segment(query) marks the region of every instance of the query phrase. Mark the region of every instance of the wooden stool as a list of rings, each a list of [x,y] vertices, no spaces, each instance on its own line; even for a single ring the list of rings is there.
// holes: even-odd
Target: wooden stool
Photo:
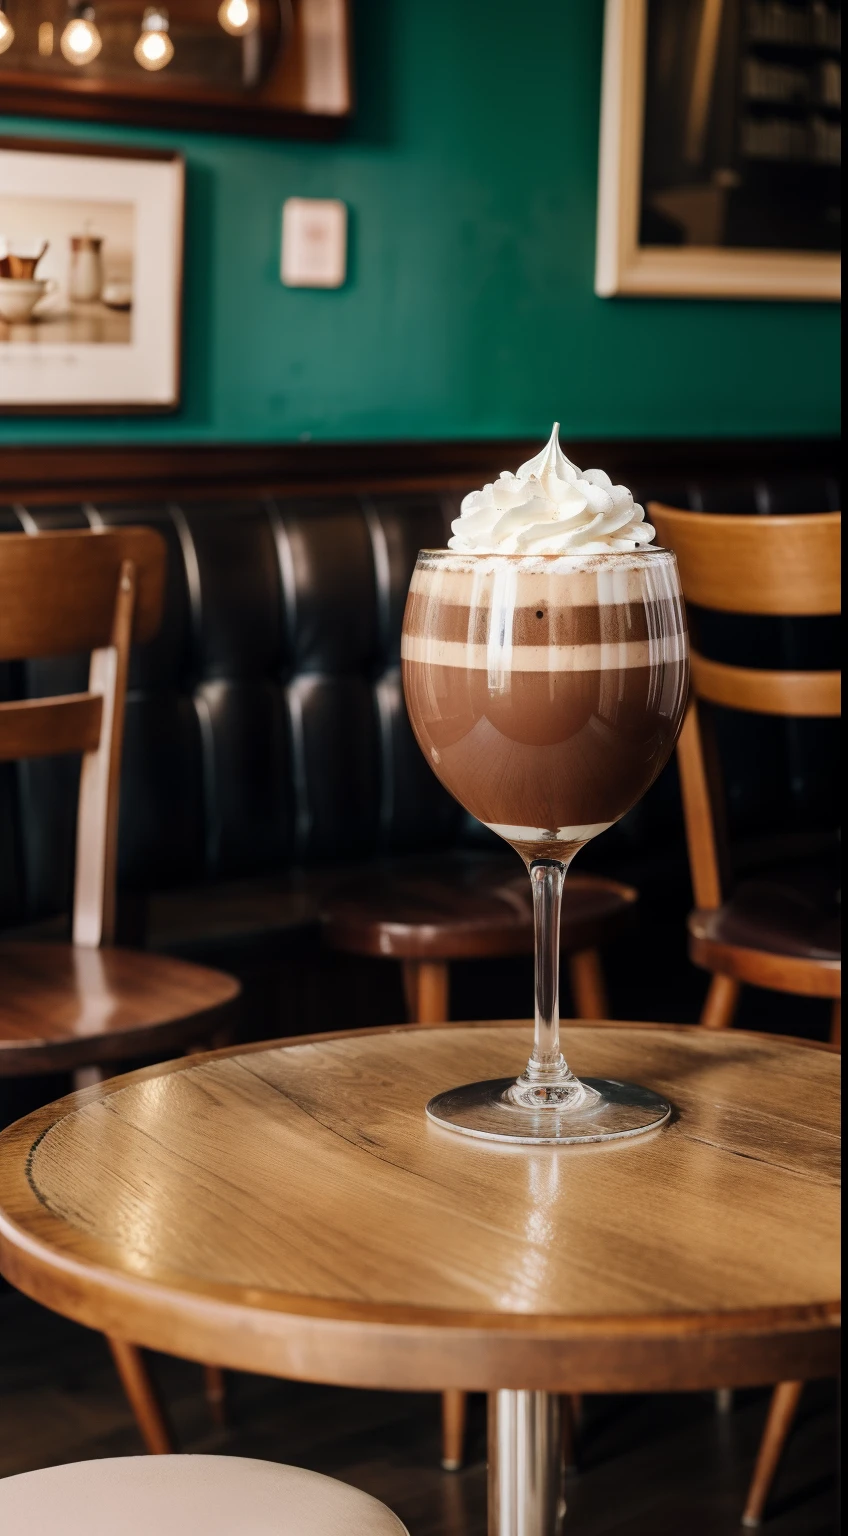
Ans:
[[[199,1042],[218,1043],[226,1032],[241,987],[224,973],[161,956],[114,948],[119,784],[124,711],[131,642],[151,639],[161,619],[166,548],[159,534],[147,528],[4,535],[0,541],[0,661],[91,652],[89,687],[85,693],[0,703],[0,762],[72,752],[82,755],[71,944],[12,942],[0,944],[0,1077],[74,1070],[78,1088],[99,1080],[114,1063],[142,1055],[171,1055]],[[171,1449],[169,1430],[140,1351],[126,1342],[109,1339],[113,1357],[148,1451],[161,1454]],[[211,1367],[206,1378],[214,1414],[219,1407],[220,1375]]]
[[[530,882],[518,858],[458,851],[369,872],[337,889],[322,903],[321,916],[325,941],[333,949],[359,955],[392,958],[401,962],[408,1014],[411,1022],[440,1022],[449,1018],[449,962],[458,959],[497,958],[534,953],[533,918]],[[606,1017],[607,1001],[596,947],[615,936],[632,913],[638,895],[632,887],[599,877],[569,873],[563,891],[561,938],[578,1018]]]
[[[384,1504],[367,1494],[334,1479],[298,1468],[254,1459],[207,1455],[172,1455],[157,1458],[125,1457],[72,1463],[0,1479],[0,1528],[11,1533],[61,1532],[63,1536],[117,1536],[245,1536],[409,1536],[401,1522]]]
[[[690,864],[696,908],[689,916],[689,952],[693,961],[713,974],[700,1022],[707,1029],[724,1029],[732,1024],[742,984],[832,1000],[831,1042],[838,1047],[841,1036],[841,964],[838,860],[821,857],[785,862],[727,891],[730,856],[723,837],[722,793],[708,706],[785,717],[837,717],[841,714],[840,673],[754,669],[717,662],[691,649],[691,699],[677,749]],[[676,551],[686,601],[700,608],[738,614],[792,617],[839,614],[841,606],[840,571],[841,513],[770,517],[702,514],[651,504],[648,512],[662,543]],[[802,1388],[799,1382],[786,1382],[776,1387],[744,1515],[745,1525],[758,1524]]]
[[[337,890],[322,906],[324,939],[332,949],[365,956],[383,956],[401,961],[409,1021],[428,1025],[449,1019],[449,962],[455,960],[533,954],[534,938],[530,880],[517,857],[454,852],[367,874]],[[615,936],[631,914],[638,895],[633,888],[592,875],[568,874],[563,891],[561,947],[566,957],[576,1016],[586,1019],[606,1018],[608,1009],[602,972],[596,946]],[[462,1466],[467,1412],[467,1394],[453,1390],[442,1395],[442,1465],[449,1471]]]

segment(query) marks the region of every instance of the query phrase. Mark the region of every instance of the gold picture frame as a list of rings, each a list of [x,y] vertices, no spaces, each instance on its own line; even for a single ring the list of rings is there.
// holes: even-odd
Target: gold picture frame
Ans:
[[[606,0],[603,60],[595,292],[600,296],[689,297],[824,301],[837,301],[841,295],[841,256],[828,252],[733,248],[704,245],[641,245],[639,236],[647,67],[648,0]],[[708,29],[721,0],[704,0],[702,28]],[[692,98],[699,89],[696,70]]]

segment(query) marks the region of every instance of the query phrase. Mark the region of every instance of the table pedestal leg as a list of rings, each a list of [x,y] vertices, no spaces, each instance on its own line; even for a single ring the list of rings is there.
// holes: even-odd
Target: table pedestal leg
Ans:
[[[562,1495],[563,1470],[559,1396],[543,1392],[501,1390],[488,1395],[488,1536],[559,1536],[565,1507]]]

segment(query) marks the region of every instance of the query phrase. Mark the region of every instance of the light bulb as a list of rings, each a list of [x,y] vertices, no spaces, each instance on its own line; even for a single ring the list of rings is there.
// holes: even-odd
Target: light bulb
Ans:
[[[76,66],[81,66],[92,62],[101,51],[102,40],[94,20],[94,6],[78,6],[74,8],[77,13],[68,23],[62,33],[60,40],[61,51],[67,61]]]
[[[6,16],[4,0],[0,0],[0,54],[5,53],[15,40],[15,32],[13,26]]]
[[[222,0],[218,13],[218,20],[222,28],[231,35],[239,37],[244,36],[254,31],[259,23],[260,11],[258,0]]]
[[[174,56],[174,46],[169,34],[169,23],[167,10],[154,6],[149,6],[144,11],[140,35],[134,47],[134,57],[139,65],[149,71],[156,71],[165,67]]]

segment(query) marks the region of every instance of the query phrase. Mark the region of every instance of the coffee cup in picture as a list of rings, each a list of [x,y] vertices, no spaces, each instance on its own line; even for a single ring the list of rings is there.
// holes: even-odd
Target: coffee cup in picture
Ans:
[[[47,295],[56,291],[59,286],[55,279],[28,279],[0,277],[0,317],[9,323],[18,323],[30,320],[37,304]]]

